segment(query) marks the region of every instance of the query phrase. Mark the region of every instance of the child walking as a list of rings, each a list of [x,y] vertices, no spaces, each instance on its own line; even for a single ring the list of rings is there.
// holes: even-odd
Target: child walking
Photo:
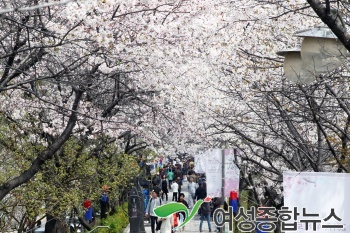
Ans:
[[[177,202],[178,200],[178,192],[179,186],[176,180],[175,179],[171,186],[172,190],[173,190],[173,194],[172,201],[173,201]]]

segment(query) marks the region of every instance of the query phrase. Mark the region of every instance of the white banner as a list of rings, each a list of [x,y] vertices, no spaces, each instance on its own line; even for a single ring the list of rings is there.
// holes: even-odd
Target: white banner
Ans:
[[[207,191],[207,195],[211,197],[221,197],[222,185],[222,149],[214,149],[208,152],[209,156],[206,156],[206,169],[205,171],[206,175]],[[234,151],[231,149],[225,149],[225,172],[224,176],[225,180],[225,187],[224,191],[225,197],[230,196],[230,191],[237,191],[238,194],[239,186],[239,170],[234,163]]]
[[[194,171],[197,173],[205,173],[205,171],[206,167],[205,167],[207,154],[201,153],[203,154],[198,154],[194,156]]]
[[[231,191],[235,191],[239,194],[239,185],[240,171],[234,162],[235,161],[234,154],[234,150],[232,149],[225,149],[225,189],[224,191],[225,197],[229,197]]]
[[[222,179],[222,167],[221,163],[222,159],[222,153],[220,149],[214,149],[210,151],[209,150],[209,154],[206,158],[206,172],[205,170],[206,175],[207,195],[211,197],[221,197]]]
[[[320,232],[350,232],[350,174],[339,173],[291,172],[284,172],[283,175],[284,199],[284,205],[293,211],[291,214],[292,219],[287,223],[296,225],[295,233]],[[294,208],[297,207],[298,217],[297,215],[297,220],[293,220]],[[316,216],[306,216],[309,214],[313,214]]]

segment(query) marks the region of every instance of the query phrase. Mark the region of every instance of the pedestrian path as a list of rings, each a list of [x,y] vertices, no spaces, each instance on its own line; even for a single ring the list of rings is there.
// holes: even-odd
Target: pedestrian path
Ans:
[[[186,233],[193,232],[199,232],[200,217],[201,216],[197,215],[181,230],[176,232]],[[201,232],[209,232],[207,222],[203,222],[203,231]],[[148,233],[152,233],[151,230],[150,224],[145,224],[145,232]],[[212,230],[212,232],[214,232],[216,228],[213,222],[211,222]],[[124,233],[128,233],[130,232],[129,227],[126,229],[125,229]]]
[[[196,214],[194,218],[188,223],[186,225],[181,231],[177,231],[177,232],[186,233],[194,232],[199,233],[200,217],[200,215]],[[189,194],[187,188],[187,181],[184,181],[183,184],[181,191],[181,192],[185,194],[185,200],[188,201],[188,198]],[[208,225],[206,221],[203,222],[202,231],[204,233],[209,232],[209,230]],[[148,233],[152,233],[151,230],[150,224],[147,222],[145,222],[145,232]],[[211,227],[212,232],[215,232],[216,228],[216,227],[214,223],[211,218]],[[130,233],[130,229],[129,226],[125,229],[124,233]],[[168,195],[168,199],[170,200],[172,199],[172,195],[171,191]],[[165,203],[172,202],[170,201],[166,202],[163,203]]]

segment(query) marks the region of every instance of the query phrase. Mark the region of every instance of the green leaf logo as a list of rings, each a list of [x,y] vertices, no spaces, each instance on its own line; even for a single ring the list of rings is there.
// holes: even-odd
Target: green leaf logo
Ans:
[[[179,212],[184,212],[185,214],[185,220],[183,223],[173,229],[175,230],[178,228],[180,228],[188,223],[195,215],[203,202],[208,202],[212,199],[208,197],[203,201],[204,200],[198,200],[193,207],[193,208],[189,215],[189,213],[187,208],[184,204],[180,203],[173,202],[165,204],[154,209],[154,213],[159,217],[164,218],[172,214]]]
[[[181,203],[171,202],[173,203],[168,203],[164,205],[158,207],[154,209],[154,213],[159,217],[166,217],[174,213],[181,212],[179,211],[184,211],[187,217],[188,213],[188,211],[185,205]]]

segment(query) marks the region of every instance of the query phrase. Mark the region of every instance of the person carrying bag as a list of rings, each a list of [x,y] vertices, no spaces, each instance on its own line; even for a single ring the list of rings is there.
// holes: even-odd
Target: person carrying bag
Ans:
[[[162,221],[158,221],[158,217],[157,216],[154,212],[154,209],[162,205],[162,201],[160,197],[159,196],[159,192],[153,190],[151,195],[152,195],[146,208],[146,212],[145,216],[148,217],[149,215],[151,222],[151,229],[152,233],[157,233],[154,231],[159,231],[161,226]]]

